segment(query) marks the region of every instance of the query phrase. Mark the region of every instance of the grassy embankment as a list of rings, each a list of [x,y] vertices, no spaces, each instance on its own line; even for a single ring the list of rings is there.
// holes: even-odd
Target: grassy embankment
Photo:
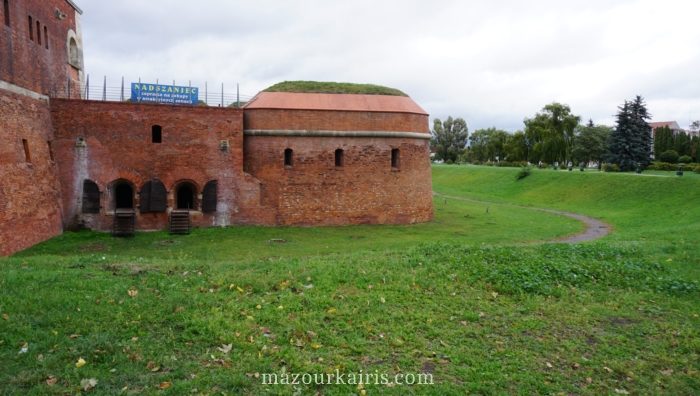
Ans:
[[[496,204],[437,199],[435,223],[400,227],[272,228],[256,227],[198,230],[190,236],[172,237],[162,233],[139,234],[132,240],[117,240],[95,233],[67,234],[0,262],[0,390],[7,393],[75,393],[86,378],[99,381],[91,393],[211,393],[305,393],[341,394],[366,392],[370,394],[559,393],[595,394],[646,393],[693,394],[700,386],[700,300],[697,250],[700,179],[539,171],[516,183],[515,169],[439,166],[434,168],[434,189],[442,194],[500,202]],[[262,386],[256,375],[269,372],[320,373],[321,372],[431,373],[435,386],[338,385]],[[524,245],[520,242],[552,238],[581,229],[579,225],[567,219],[521,208],[516,205],[558,208],[601,218],[614,226],[614,233],[601,241],[579,245]],[[75,364],[81,356],[87,363],[78,369]],[[288,243],[268,243],[273,237]]]

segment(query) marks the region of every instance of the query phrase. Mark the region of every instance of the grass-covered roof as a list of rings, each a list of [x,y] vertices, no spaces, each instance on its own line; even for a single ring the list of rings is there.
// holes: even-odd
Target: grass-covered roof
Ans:
[[[263,92],[284,92],[307,93],[321,93],[344,94],[359,94],[380,95],[407,96],[405,93],[397,89],[371,84],[340,83],[336,82],[300,81],[284,81],[267,88]]]

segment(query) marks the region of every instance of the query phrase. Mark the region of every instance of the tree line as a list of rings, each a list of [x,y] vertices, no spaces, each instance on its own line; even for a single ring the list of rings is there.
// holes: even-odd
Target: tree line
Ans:
[[[604,163],[613,164],[623,171],[647,168],[652,160],[652,154],[656,159],[692,162],[698,162],[700,138],[690,136],[684,132],[674,134],[667,128],[656,129],[656,137],[652,138],[652,129],[648,122],[651,118],[642,97],[638,96],[618,107],[615,127],[596,124],[591,120],[581,124],[581,117],[573,114],[568,105],[555,102],[545,106],[531,118],[525,118],[523,130],[512,133],[495,128],[478,129],[470,134],[465,119],[448,117],[445,121],[434,119],[431,144],[436,159],[450,163],[459,162],[481,163],[486,162],[504,162],[548,165],[557,164],[561,165],[598,163],[599,168]],[[691,124],[691,131],[700,129],[700,120]]]

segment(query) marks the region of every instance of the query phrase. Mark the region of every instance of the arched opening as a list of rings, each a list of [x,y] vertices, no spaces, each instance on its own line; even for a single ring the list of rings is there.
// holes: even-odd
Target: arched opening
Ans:
[[[132,186],[128,182],[124,181],[120,181],[115,184],[113,189],[114,193],[114,209],[134,209],[134,192]]]
[[[90,180],[85,179],[83,183],[82,206],[82,212],[92,214],[99,213],[100,207],[100,194],[99,189],[96,183]]]
[[[340,167],[344,166],[344,151],[341,149],[336,149],[335,152],[335,165],[336,167]]]
[[[207,182],[203,189],[202,194],[202,212],[209,213],[216,212],[217,202],[217,194],[218,184],[216,180],[211,181]]]
[[[5,24],[6,26],[10,26],[11,22],[10,21],[10,11],[9,0],[4,0],[4,18]]]
[[[176,209],[195,209],[195,200],[196,188],[190,183],[185,182],[177,186],[175,195],[176,201]]]
[[[162,141],[162,127],[159,125],[153,125],[152,128],[152,143],[161,143]]]
[[[288,148],[284,150],[284,166],[287,167],[291,167],[293,163],[293,150],[289,148]]]
[[[395,148],[391,150],[391,167],[396,170],[399,169],[400,165],[400,150]]]
[[[68,40],[68,61],[70,65],[78,69],[82,69],[82,63],[80,50],[77,43],[75,37],[70,36]]]
[[[155,179],[145,183],[142,187],[139,194],[140,198],[140,210],[142,213],[153,212],[162,212],[166,211],[167,205],[167,193],[165,187],[161,181]]]

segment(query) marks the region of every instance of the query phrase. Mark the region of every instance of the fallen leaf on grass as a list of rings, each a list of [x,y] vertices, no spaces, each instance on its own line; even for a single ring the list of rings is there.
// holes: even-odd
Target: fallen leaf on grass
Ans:
[[[80,368],[83,367],[86,363],[86,362],[81,356],[75,364],[76,368]]]
[[[138,294],[138,290],[134,289],[129,289],[127,292],[130,297],[136,297]]]
[[[614,390],[616,394],[629,395],[629,392],[623,389],[617,389],[617,388]]]
[[[552,367],[553,369],[553,365],[549,362],[544,363],[546,364],[546,367],[551,369]]]
[[[217,348],[217,349],[225,354],[228,354],[232,349],[232,344],[222,344],[222,346]]]
[[[52,386],[56,384],[57,383],[57,379],[55,376],[51,375],[49,375],[45,382],[48,386]]]
[[[667,370],[662,370],[659,372],[665,376],[671,376],[673,374],[674,370],[672,369],[665,369]]]
[[[159,384],[159,388],[162,390],[170,388],[172,385],[173,384],[169,381],[164,381]]]
[[[89,378],[91,379],[82,379],[80,383],[81,388],[86,392],[92,390],[97,385],[98,381],[94,378]]]
[[[3,313],[2,316],[3,319],[7,321],[8,319],[9,321],[9,315],[7,313]]]
[[[153,361],[149,361],[147,364],[147,369],[152,372],[156,372],[160,370],[160,366],[159,366]]]
[[[78,334],[72,334],[68,337],[71,339],[75,339],[81,336]]]
[[[612,373],[613,371],[613,370],[606,366],[604,366],[603,369],[609,373]]]
[[[25,342],[22,346],[18,354],[24,354],[28,352],[28,343]]]

